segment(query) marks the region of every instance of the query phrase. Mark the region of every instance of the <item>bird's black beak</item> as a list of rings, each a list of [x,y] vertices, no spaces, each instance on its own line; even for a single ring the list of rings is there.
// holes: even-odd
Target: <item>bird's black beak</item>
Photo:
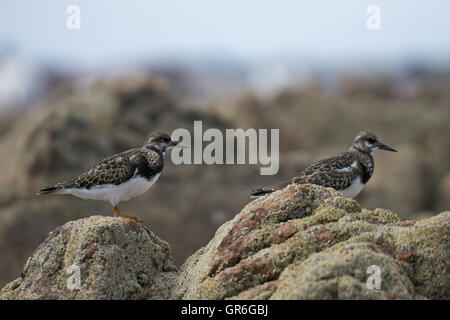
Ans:
[[[395,150],[395,149],[380,142],[379,143],[379,149],[380,149],[393,152],[397,152],[397,150]]]

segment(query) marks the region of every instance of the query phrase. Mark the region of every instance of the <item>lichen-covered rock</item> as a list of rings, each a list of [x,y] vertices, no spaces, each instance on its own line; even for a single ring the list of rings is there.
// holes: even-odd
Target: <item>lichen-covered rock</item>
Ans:
[[[420,221],[400,221],[397,215],[387,210],[379,209],[372,211],[361,208],[356,201],[343,197],[332,189],[311,185],[288,186],[281,191],[257,199],[249,204],[232,220],[221,226],[212,240],[188,259],[182,267],[171,297],[177,299],[390,299],[450,299],[450,260],[449,251],[450,212],[444,212],[432,218]],[[367,285],[372,272],[369,266],[376,266],[380,272],[380,290]]]
[[[53,231],[35,251],[24,267],[21,277],[6,285],[0,293],[1,299],[134,299],[167,298],[173,281],[176,275],[176,269],[173,264],[169,245],[165,242],[130,219],[99,216],[69,222]],[[76,279],[79,273],[79,288]]]

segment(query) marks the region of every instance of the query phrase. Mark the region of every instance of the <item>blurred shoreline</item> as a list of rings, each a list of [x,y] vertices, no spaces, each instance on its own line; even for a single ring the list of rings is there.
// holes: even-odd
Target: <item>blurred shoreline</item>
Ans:
[[[61,60],[48,61],[30,60],[18,54],[6,51],[0,54],[0,113],[4,110],[27,108],[35,105],[38,100],[65,86],[83,87],[103,79],[143,76],[164,77],[170,82],[172,92],[198,101],[207,100],[212,104],[215,100],[245,92],[249,92],[267,99],[285,90],[307,88],[315,85],[320,86],[323,94],[338,95],[342,94],[341,85],[347,81],[357,82],[363,80],[368,85],[386,84],[392,86],[393,94],[406,96],[413,96],[426,85],[437,91],[440,80],[444,81],[439,90],[447,90],[450,65],[449,55],[406,55],[395,57],[354,57],[326,59],[304,54],[282,54],[251,60],[228,54],[205,54],[181,56],[174,54],[152,59],[137,59],[134,63],[120,62],[109,64],[105,62],[94,66]]]

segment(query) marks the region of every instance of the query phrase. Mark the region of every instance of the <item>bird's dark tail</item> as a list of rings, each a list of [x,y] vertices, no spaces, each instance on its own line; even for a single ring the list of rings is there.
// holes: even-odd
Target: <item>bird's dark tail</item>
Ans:
[[[275,190],[265,187],[263,188],[252,190],[250,192],[250,198],[255,198],[263,196],[274,192]]]
[[[53,193],[58,191],[62,189],[60,185],[58,184],[54,184],[56,185],[51,185],[44,188],[38,191],[37,195],[43,195]]]
[[[284,188],[293,182],[290,180],[291,181],[283,182],[281,183],[276,185],[263,187],[261,188],[255,189],[250,191],[250,198],[255,198],[263,196],[274,192],[280,190]]]

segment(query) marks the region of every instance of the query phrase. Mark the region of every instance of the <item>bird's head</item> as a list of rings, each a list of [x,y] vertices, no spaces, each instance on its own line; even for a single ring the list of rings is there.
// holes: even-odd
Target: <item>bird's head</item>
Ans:
[[[149,134],[145,143],[142,147],[148,149],[156,148],[162,152],[164,152],[168,149],[175,146],[179,143],[178,141],[174,141],[172,140],[170,135],[164,132],[159,130],[155,130]]]
[[[369,154],[378,149],[385,150],[393,152],[397,152],[398,151],[389,146],[382,143],[379,139],[374,133],[367,131],[362,131],[356,136],[350,149],[352,151],[357,151]]]

